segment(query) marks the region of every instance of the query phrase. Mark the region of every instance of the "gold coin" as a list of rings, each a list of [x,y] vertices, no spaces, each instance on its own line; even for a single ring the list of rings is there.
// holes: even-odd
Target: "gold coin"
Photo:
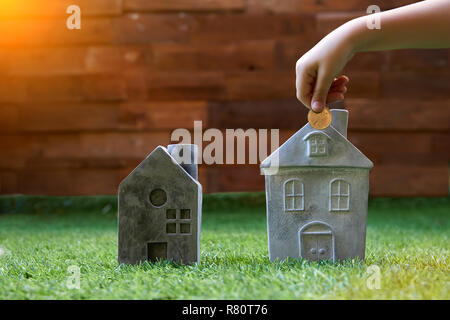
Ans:
[[[331,124],[332,120],[332,115],[328,107],[326,105],[322,111],[323,112],[317,113],[312,110],[310,110],[308,114],[308,121],[314,129],[322,130],[326,128]]]

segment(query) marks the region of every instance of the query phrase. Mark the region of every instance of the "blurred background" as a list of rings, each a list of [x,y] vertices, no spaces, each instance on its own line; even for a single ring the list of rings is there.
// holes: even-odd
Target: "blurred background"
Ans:
[[[169,145],[171,132],[177,128],[193,129],[194,120],[203,120],[203,128],[280,128],[280,144],[306,123],[307,110],[295,98],[295,61],[331,30],[348,20],[364,14],[369,5],[378,5],[384,10],[415,2],[399,0],[81,0],[0,0],[0,194],[86,195],[115,194],[121,180],[158,145]],[[399,50],[399,51],[357,54],[343,72],[351,78],[346,101],[349,117],[349,139],[376,164],[371,175],[371,196],[447,196],[449,189],[450,130],[450,50]],[[262,191],[265,183],[257,165],[201,165],[200,180],[206,192]],[[68,30],[66,9],[71,3],[81,7],[81,30]]]

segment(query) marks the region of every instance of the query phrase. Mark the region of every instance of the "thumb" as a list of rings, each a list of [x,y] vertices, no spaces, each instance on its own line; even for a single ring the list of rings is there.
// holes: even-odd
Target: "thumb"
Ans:
[[[333,77],[328,77],[324,74],[323,69],[319,69],[317,79],[315,85],[311,102],[311,107],[314,112],[322,112],[322,111],[326,104],[327,95],[331,85]]]

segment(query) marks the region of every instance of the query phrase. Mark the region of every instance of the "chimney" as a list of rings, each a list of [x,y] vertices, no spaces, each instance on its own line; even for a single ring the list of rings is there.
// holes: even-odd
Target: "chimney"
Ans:
[[[340,133],[346,138],[347,138],[348,115],[348,111],[343,109],[333,109],[331,110],[332,116],[332,120],[331,125]]]
[[[184,170],[196,180],[198,180],[198,172],[197,161],[198,149],[197,145],[193,144],[170,144],[167,149],[169,153]]]

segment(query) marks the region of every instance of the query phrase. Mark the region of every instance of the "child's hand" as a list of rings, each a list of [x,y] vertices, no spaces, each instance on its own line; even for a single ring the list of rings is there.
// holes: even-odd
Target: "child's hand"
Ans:
[[[321,112],[326,103],[343,98],[346,91],[346,85],[348,78],[343,76],[335,78],[356,52],[388,50],[407,48],[445,48],[450,47],[450,2],[446,0],[427,0],[368,16],[363,16],[349,21],[333,31],[325,37],[315,46],[298,60],[296,66],[296,82],[297,98],[306,106],[316,112]],[[371,19],[377,16],[382,26],[378,29],[368,28],[367,19]]]
[[[346,85],[350,79],[345,76],[335,77],[342,69],[348,61],[353,55],[353,45],[347,41],[343,31],[337,29],[321,40],[318,44],[305,54],[297,61],[296,68],[296,82],[297,98],[306,106],[316,112],[321,112],[326,103],[344,99],[344,95],[347,90]]]

